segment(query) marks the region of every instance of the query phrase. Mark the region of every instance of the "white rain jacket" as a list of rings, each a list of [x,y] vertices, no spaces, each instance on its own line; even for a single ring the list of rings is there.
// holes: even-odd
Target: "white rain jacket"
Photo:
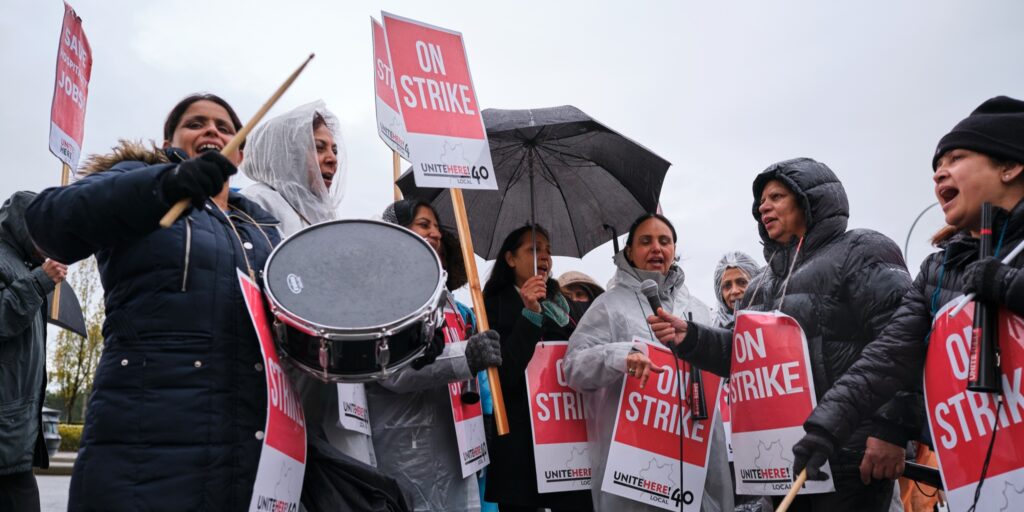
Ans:
[[[323,101],[317,100],[271,119],[255,128],[248,137],[241,171],[257,183],[242,190],[242,194],[273,214],[280,222],[279,227],[283,237],[310,225],[335,219],[344,188],[344,179],[347,172],[347,158],[338,120],[326,107]],[[315,112],[321,114],[325,119],[338,147],[338,166],[329,191],[324,183],[319,166],[313,134],[312,124]]]
[[[693,314],[693,322],[710,323],[710,308],[692,295],[684,284],[685,276],[681,268],[674,264],[666,276],[659,278],[654,273],[641,271],[631,266],[621,251],[613,258],[618,269],[608,291],[595,300],[580,321],[570,339],[565,361],[565,373],[570,387],[583,393],[589,416],[587,424],[592,472],[592,489],[594,505],[596,511],[652,511],[658,508],[601,491],[620,393],[626,368],[625,359],[634,345],[632,341],[635,336],[654,339],[646,319],[652,313],[646,297],[640,292],[640,284],[644,279],[653,278],[659,282],[659,294],[663,308],[677,315]],[[705,489],[701,508],[702,512],[733,511],[733,498],[723,428],[720,419],[714,422]]]
[[[383,381],[366,385],[373,441],[380,470],[397,481],[410,498],[415,511],[465,511],[476,512],[481,509],[479,487],[475,476],[462,477],[453,417],[449,394],[448,383],[465,381],[472,377],[465,355],[466,343],[448,343],[435,361],[418,370],[407,367]],[[468,325],[472,323],[471,316],[466,309],[461,311]]]

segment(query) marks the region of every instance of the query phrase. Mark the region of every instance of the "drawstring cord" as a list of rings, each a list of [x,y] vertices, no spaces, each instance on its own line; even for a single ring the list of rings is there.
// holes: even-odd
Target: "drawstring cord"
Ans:
[[[800,253],[804,241],[804,237],[801,237],[797,245],[794,257],[791,263],[782,287],[781,296],[779,299],[779,306],[778,308],[781,312],[786,295],[786,291]]]

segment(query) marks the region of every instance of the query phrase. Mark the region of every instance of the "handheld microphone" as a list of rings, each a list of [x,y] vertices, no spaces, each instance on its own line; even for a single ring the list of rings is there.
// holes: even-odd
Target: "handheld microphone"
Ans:
[[[704,391],[704,387],[700,370],[697,366],[691,363],[690,366],[690,392],[688,397],[690,404],[689,404],[693,420],[698,421],[708,419],[707,405]],[[688,313],[688,322],[692,322],[692,313]]]
[[[967,387],[969,391],[988,393],[997,393],[1001,391],[1001,385],[998,350],[998,307],[976,300],[969,360],[969,371]],[[985,201],[982,206],[980,239],[979,244],[979,260],[993,256],[992,226],[994,214],[992,204]]]
[[[657,284],[654,280],[649,279],[642,281],[640,288],[641,293],[646,297],[652,310],[652,314],[656,316],[658,308],[661,308],[662,306],[658,293],[659,289]]]

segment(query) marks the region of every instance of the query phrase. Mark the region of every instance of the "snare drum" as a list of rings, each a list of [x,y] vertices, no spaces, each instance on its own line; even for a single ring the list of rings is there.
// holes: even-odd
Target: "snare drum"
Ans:
[[[409,364],[425,350],[442,321],[446,274],[435,251],[417,234],[400,226],[373,220],[340,220],[310,226],[294,234],[276,247],[268,259],[264,271],[265,292],[275,319],[274,330],[278,348],[298,367],[325,382],[364,382],[384,378]]]

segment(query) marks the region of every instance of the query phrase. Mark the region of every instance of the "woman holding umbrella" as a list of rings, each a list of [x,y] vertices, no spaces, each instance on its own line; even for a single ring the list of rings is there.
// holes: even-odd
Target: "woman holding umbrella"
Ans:
[[[596,510],[611,511],[657,510],[655,507],[601,492],[610,444],[616,419],[618,399],[624,378],[635,378],[644,383],[654,374],[664,372],[662,368],[655,367],[643,352],[634,350],[633,338],[637,336],[654,340],[645,318],[651,314],[647,299],[640,291],[641,283],[649,278],[657,283],[660,300],[664,307],[680,315],[692,314],[695,321],[710,322],[710,309],[687,290],[683,271],[676,262],[677,233],[669,220],[660,214],[648,213],[636,219],[629,231],[625,248],[615,255],[616,273],[608,290],[594,301],[570,337],[565,360],[565,374],[570,387],[583,393],[588,415],[588,429],[592,475],[592,493]],[[733,504],[725,448],[724,431],[719,422],[714,428],[702,509],[706,511],[732,510]]]
[[[508,435],[493,438],[489,446],[491,455],[486,494],[487,501],[496,502],[502,511],[533,511],[539,508],[549,508],[554,512],[593,510],[590,493],[582,491],[538,494],[531,434],[531,425],[524,373],[538,343],[543,340],[568,340],[582,312],[577,303],[566,301],[557,282],[550,277],[552,262],[548,234],[542,227],[527,225],[515,230],[504,239],[490,276],[483,290],[488,319],[501,336],[502,365],[500,376],[510,427]]]

